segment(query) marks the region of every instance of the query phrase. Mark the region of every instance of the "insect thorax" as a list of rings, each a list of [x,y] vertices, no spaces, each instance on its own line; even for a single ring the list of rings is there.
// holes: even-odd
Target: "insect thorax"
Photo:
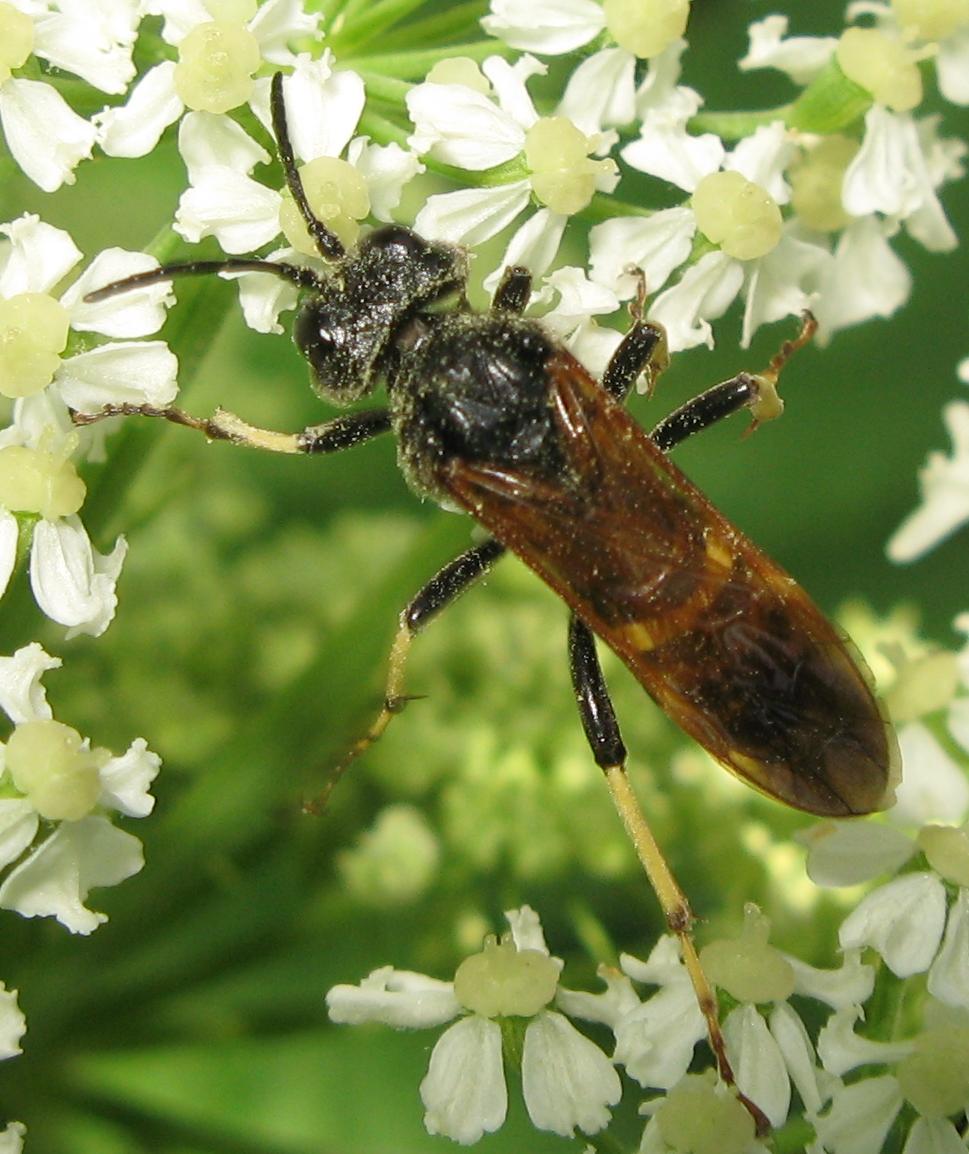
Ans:
[[[560,471],[562,462],[558,429],[552,414],[546,365],[554,344],[536,323],[499,314],[456,313],[416,316],[402,335],[408,342],[407,353],[400,358],[390,381],[390,399],[401,467],[410,486],[417,492],[449,505],[439,480],[450,459],[537,474]]]

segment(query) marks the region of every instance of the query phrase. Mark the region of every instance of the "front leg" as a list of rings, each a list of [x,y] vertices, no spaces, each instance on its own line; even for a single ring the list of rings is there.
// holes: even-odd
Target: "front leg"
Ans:
[[[220,408],[210,418],[197,418],[175,407],[157,407],[148,405],[117,404],[106,406],[94,414],[72,413],[73,423],[83,426],[114,416],[140,415],[168,420],[173,423],[198,430],[210,440],[220,440],[268,451],[291,454],[321,454],[341,451],[389,431],[391,427],[389,410],[384,409],[366,410],[344,415],[318,425],[310,426],[296,433],[286,433],[258,428],[230,412]]]

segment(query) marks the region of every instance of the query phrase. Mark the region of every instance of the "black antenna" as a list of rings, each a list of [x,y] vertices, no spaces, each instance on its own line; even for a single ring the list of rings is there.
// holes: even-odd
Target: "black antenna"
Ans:
[[[85,303],[96,303],[127,291],[181,277],[210,275],[228,272],[262,272],[287,280],[301,288],[319,289],[321,282],[319,275],[311,269],[283,262],[276,262],[255,258],[226,258],[222,260],[194,261],[162,266],[112,282],[85,295]],[[320,254],[325,260],[336,261],[346,256],[346,250],[340,239],[315,216],[307,200],[296,164],[288,129],[282,85],[283,74],[277,71],[271,82],[271,114],[278,155],[283,168],[287,185]]]
[[[322,258],[333,261],[342,259],[347,254],[344,245],[334,232],[315,216],[308,202],[297,167],[288,129],[283,91],[283,73],[277,72],[272,76],[270,102],[273,132],[276,139],[277,149],[288,187],[296,205]]]

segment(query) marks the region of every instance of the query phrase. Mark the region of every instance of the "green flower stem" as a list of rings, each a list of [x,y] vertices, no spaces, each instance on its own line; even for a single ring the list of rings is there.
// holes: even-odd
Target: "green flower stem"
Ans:
[[[367,98],[367,109],[373,102],[378,101],[392,106],[399,111],[403,110],[405,97],[412,85],[405,80],[387,75],[379,70],[373,71],[369,68],[369,60],[363,57],[354,68],[364,81]]]
[[[487,0],[468,0],[464,3],[451,5],[422,19],[408,24],[395,32],[395,42],[400,48],[425,47],[429,44],[461,40],[480,33],[479,19],[488,13],[489,7]],[[486,41],[480,42],[489,47],[493,53],[501,54],[507,50],[501,41]],[[467,55],[453,46],[449,51],[453,55]]]
[[[468,57],[478,62],[497,53],[493,44],[475,41],[456,44],[446,48],[390,54],[350,56],[341,59],[341,64],[372,77],[379,75],[389,78],[395,77],[400,80],[423,80],[427,72],[440,61],[459,56]]]
[[[376,3],[349,3],[344,11],[344,21],[332,32],[331,45],[339,58],[344,58],[364,45],[378,39],[389,29],[422,7],[426,0],[377,0]]]
[[[383,145],[395,143],[402,147],[406,147],[409,130],[374,111],[365,111],[360,118],[359,125],[360,133],[367,136],[375,143]]]
[[[872,104],[871,94],[844,74],[833,58],[826,67],[802,93],[791,107],[786,121],[790,127],[813,133],[830,134],[848,129],[864,116]]]
[[[786,123],[795,105],[787,104],[765,110],[711,111],[700,112],[689,121],[689,129],[694,132],[711,132],[728,141],[738,141],[751,135],[756,129],[781,120]]]

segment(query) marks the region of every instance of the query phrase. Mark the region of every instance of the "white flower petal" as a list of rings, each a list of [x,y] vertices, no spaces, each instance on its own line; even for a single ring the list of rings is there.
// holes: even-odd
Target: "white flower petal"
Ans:
[[[24,1138],[26,1134],[26,1127],[17,1120],[8,1124],[0,1134],[0,1154],[22,1154]]]
[[[649,311],[649,318],[665,326],[670,352],[703,344],[713,347],[712,328],[708,322],[722,316],[740,291],[744,278],[744,272],[741,264],[720,251],[709,252],[687,271],[679,282],[656,297]]]
[[[861,1037],[854,1032],[854,1025],[864,1016],[860,1006],[850,1006],[836,1011],[818,1033],[818,1053],[826,1071],[839,1077],[862,1065],[885,1065],[897,1063],[912,1053],[915,1043],[911,1040],[903,1040],[896,1042],[882,1042]]]
[[[108,155],[127,158],[145,156],[153,150],[165,129],[179,118],[184,107],[175,90],[174,81],[175,61],[165,61],[149,70],[132,89],[125,105],[104,110],[94,118],[100,147]]]
[[[876,877],[882,873],[894,873],[914,855],[917,847],[910,838],[892,827],[875,822],[846,822],[825,821],[801,832],[797,837],[808,849],[807,874],[816,885],[827,887],[850,886]]]
[[[170,403],[176,395],[177,360],[163,341],[107,342],[106,343],[62,361],[54,377],[64,401],[72,408],[82,412],[95,412],[106,404],[117,403],[147,404],[161,406]]]
[[[951,1121],[945,1118],[919,1118],[914,1121],[901,1154],[965,1154],[966,1144]]]
[[[142,845],[138,839],[114,826],[104,817],[90,816],[75,822],[64,822],[23,862],[12,870],[0,886],[0,907],[16,911],[25,917],[53,916],[73,933],[89,934],[107,919],[106,915],[88,909],[84,904],[90,889],[115,885],[139,872],[144,864]]]
[[[174,302],[169,281],[123,292],[97,303],[84,302],[84,296],[93,290],[135,274],[157,268],[159,263],[147,254],[111,248],[100,252],[61,298],[61,304],[71,312],[71,327],[76,331],[93,331],[113,338],[134,338],[154,333],[163,325],[166,318],[166,306]]]
[[[634,78],[636,61],[632,54],[617,47],[602,50],[585,59],[572,72],[556,114],[568,117],[582,132],[592,136],[612,126],[631,124],[636,114]]]
[[[739,1089],[760,1107],[774,1127],[780,1127],[786,1120],[791,1098],[791,1085],[782,1052],[764,1020],[753,1005],[745,1004],[737,1007],[729,1013],[722,1026],[728,1053]]]
[[[10,244],[4,247],[0,277],[0,296],[7,298],[25,292],[48,293],[77,263],[83,256],[68,233],[44,222],[37,215],[25,214],[16,220],[0,225],[0,232],[9,238]]]
[[[233,168],[214,165],[197,170],[194,184],[182,194],[176,213],[175,231],[194,244],[210,234],[216,237],[224,250],[231,254],[248,254],[272,241],[279,233],[279,210],[282,200],[280,193],[265,186]]]
[[[632,955],[624,953],[620,955],[620,966],[622,971],[635,981],[657,985],[664,985],[681,982],[685,975],[684,967],[681,959],[679,941],[673,934],[666,934],[659,938],[645,962]]]
[[[739,68],[744,71],[771,68],[785,72],[795,84],[806,85],[823,69],[830,59],[837,44],[837,38],[800,36],[786,38],[788,18],[782,15],[771,15],[750,24],[748,31],[749,47],[748,54],[739,61]]]
[[[574,356],[595,376],[600,379],[622,339],[622,335],[615,329],[597,324],[590,316],[581,321],[568,336],[565,343]]]
[[[969,810],[969,785],[964,770],[943,748],[930,730],[918,722],[911,722],[901,727],[898,733],[903,768],[902,781],[897,791],[895,805],[890,812],[890,819],[904,825],[918,827],[931,822],[961,824]],[[950,706],[950,728],[952,728],[952,712],[961,701],[969,703],[969,699],[959,698]],[[960,739],[953,728],[953,736]]]
[[[953,443],[951,458],[938,451],[930,453],[919,475],[922,505],[906,519],[889,540],[885,550],[891,560],[902,563],[914,560],[947,538],[969,520],[969,402],[953,401],[943,407],[943,419]]]
[[[75,74],[100,91],[116,95],[124,92],[136,71],[132,59],[132,49],[136,36],[137,20],[133,20],[124,44],[113,40],[108,30],[98,18],[93,6],[85,13],[49,12],[35,22],[35,54],[61,69]]]
[[[551,297],[552,291],[557,297],[557,304],[542,316],[542,322],[545,327],[563,338],[578,325],[592,316],[611,314],[619,308],[619,299],[611,289],[588,278],[584,270],[573,266],[564,266],[556,269],[546,277],[540,297],[543,301]]]
[[[101,790],[98,800],[99,805],[115,809],[127,816],[140,818],[152,813],[155,801],[148,791],[160,768],[161,760],[158,755],[149,750],[144,739],[138,737],[124,754],[111,758],[101,770],[99,775]]]
[[[826,1115],[815,1120],[815,1128],[824,1150],[844,1154],[878,1154],[902,1104],[902,1098],[897,1081],[893,1076],[886,1075],[864,1080],[838,1090],[830,1110]]]
[[[946,904],[945,889],[935,874],[925,872],[904,875],[880,887],[862,899],[857,908],[843,921],[839,931],[839,941],[843,949],[871,946],[876,949],[896,976],[907,977],[927,970],[936,954],[945,924]]]
[[[11,657],[0,657],[0,706],[14,725],[33,720],[49,720],[54,716],[46,697],[46,690],[40,680],[46,672],[60,668],[61,660],[46,653],[39,643],[32,642],[18,649]]]
[[[553,1011],[542,1011],[527,1025],[522,1060],[522,1084],[526,1107],[532,1122],[537,1128],[551,1131],[565,1137],[572,1137],[576,1128],[587,1134],[595,1133],[607,1126],[611,1116],[609,1108],[619,1101],[622,1091],[619,1077],[606,1055],[562,1015]]]
[[[103,633],[113,618],[117,603],[115,587],[127,548],[126,541],[119,537],[111,554],[103,555],[94,550],[80,520],[74,516],[54,522],[40,520],[35,524],[30,565],[31,586],[38,604],[46,615],[68,628],[69,637],[80,633],[97,636]]]
[[[415,154],[393,143],[384,146],[369,143],[365,138],[357,138],[348,145],[347,160],[359,172],[366,182],[370,200],[370,212],[377,220],[388,222],[392,220],[392,211],[398,207],[403,190],[417,175],[424,171],[424,167]]]
[[[836,969],[822,969],[814,967],[789,954],[784,954],[785,959],[794,971],[796,993],[821,1001],[837,1009],[864,1003],[873,993],[875,981],[875,970],[873,966],[862,963],[860,959],[861,951],[857,949],[849,949],[844,952],[842,965]]]
[[[788,316],[799,316],[813,305],[816,296],[814,289],[833,263],[832,255],[821,246],[803,241],[785,231],[776,247],[761,259],[751,262],[744,292],[745,306],[741,346],[747,349],[756,330],[763,324],[771,323]]]
[[[784,178],[784,172],[797,153],[797,147],[783,122],[779,120],[759,127],[750,136],[744,137],[724,160],[723,165],[724,170],[739,172],[747,179],[766,189],[777,204],[786,204],[790,198],[790,188]]]
[[[491,14],[481,19],[481,26],[488,34],[502,40],[515,49],[547,55],[559,55],[573,51],[592,40],[606,26],[601,5],[591,0],[530,0],[526,7],[518,0],[491,0]]]
[[[893,252],[885,235],[885,228],[874,216],[856,220],[844,230],[835,249],[834,260],[824,271],[817,300],[813,310],[819,322],[819,341],[825,344],[836,331],[856,325],[873,317],[889,317],[907,300],[911,289],[911,275],[903,262]]]
[[[498,266],[485,280],[484,287],[490,292],[494,291],[505,269],[512,266],[525,266],[535,277],[543,275],[557,255],[568,217],[543,208],[529,216],[512,237]]]
[[[549,955],[539,916],[532,907],[525,905],[519,908],[505,911],[505,917],[508,923],[514,944],[517,950],[533,950]]]
[[[319,13],[307,11],[303,0],[266,0],[257,10],[247,26],[257,39],[263,59],[273,64],[291,64],[295,59],[289,43],[307,38],[317,41],[321,36],[320,27],[323,17]]]
[[[706,1035],[706,1026],[691,983],[684,973],[679,979],[668,984],[617,1023],[614,1029],[616,1040],[614,1061],[625,1066],[627,1073],[643,1086],[670,1089],[687,1072],[697,1042]]]
[[[9,151],[23,172],[45,192],[54,192],[65,183],[72,184],[75,178],[73,170],[81,160],[91,155],[96,137],[94,126],[72,110],[57,91],[46,83],[12,78],[0,85],[0,118]]]
[[[484,1133],[495,1132],[504,1122],[507,1109],[507,1092],[503,1073],[500,1028],[494,1021],[474,1015],[462,1019],[445,1031],[433,1049],[427,1073],[420,1086],[421,1097],[426,1109],[424,1124],[430,1134],[440,1134],[466,1145],[478,1141]]]
[[[425,237],[473,247],[491,238],[504,229],[529,204],[530,188],[527,180],[513,183],[490,188],[469,188],[430,197],[418,214],[414,225],[415,231]]]
[[[271,159],[268,152],[229,117],[201,111],[186,113],[179,126],[178,141],[179,152],[188,170],[190,183],[194,186],[210,167],[228,168],[242,175],[248,175],[257,164],[267,164]]]
[[[969,105],[969,26],[957,30],[938,45],[938,53],[935,60],[939,90],[946,99],[958,105]]]
[[[572,991],[559,986],[556,995],[556,1005],[570,1017],[596,1022],[613,1027],[624,1017],[640,1006],[640,1001],[629,978],[608,966],[600,965],[597,974],[606,984],[607,990],[599,995],[583,991]]]
[[[928,980],[928,992],[944,1004],[969,1009],[969,890],[960,886],[956,898],[949,911],[945,936],[940,950],[929,971]]]
[[[327,992],[326,1000],[329,1017],[335,1022],[347,1024],[375,1021],[399,1028],[420,1028],[443,1024],[456,1016],[461,1008],[454,995],[453,984],[408,971],[400,971],[388,966],[374,971],[357,986],[339,985]]]
[[[538,118],[538,113],[527,89],[527,81],[535,76],[547,75],[548,67],[531,55],[525,54],[512,63],[499,56],[488,57],[481,65],[481,71],[490,82],[501,110],[524,129],[530,128]]]
[[[769,1019],[770,1031],[779,1048],[791,1080],[802,1100],[807,1115],[815,1114],[820,1110],[825,1098],[819,1083],[819,1073],[816,1067],[814,1051],[811,1041],[803,1022],[787,1002],[777,1002],[771,1009]]]
[[[690,254],[696,230],[694,215],[688,207],[682,206],[659,211],[647,217],[616,217],[594,226],[590,232],[590,270],[593,279],[615,290],[624,299],[635,295],[638,288],[636,278],[627,272],[630,266],[641,270],[646,278],[647,291],[651,294],[658,292],[667,281],[672,271],[685,261]]]
[[[621,157],[633,168],[672,183],[691,194],[703,177],[718,170],[725,155],[725,150],[720,138],[713,134],[690,135],[682,125],[669,125],[646,121],[643,126],[641,137],[621,150]]]
[[[522,151],[525,137],[523,127],[485,95],[463,85],[424,83],[411,88],[406,97],[408,112],[415,125],[415,131],[408,139],[409,146],[420,155],[431,153],[440,161],[471,171],[481,171],[511,160]]]
[[[281,313],[295,308],[299,299],[299,290],[295,285],[274,275],[261,273],[247,273],[225,278],[237,280],[240,303],[245,323],[256,332],[281,334],[284,330],[278,319]],[[283,258],[298,264],[307,258],[289,249],[291,256]],[[274,259],[280,255],[275,252]]]
[[[5,867],[18,858],[21,854],[33,841],[39,827],[39,818],[31,803],[27,799],[15,798],[0,799],[0,868]]]
[[[26,1031],[26,1019],[17,1002],[17,990],[7,990],[4,983],[0,982],[0,1061],[22,1053],[20,1040]]]
[[[15,565],[19,538],[19,524],[15,516],[5,509],[0,508],[0,597],[5,592]]]
[[[284,79],[283,89],[287,112],[287,122],[295,154],[300,161],[305,162],[324,156],[335,157],[340,156],[355,133],[365,102],[364,82],[358,74],[350,70],[334,71],[327,57],[317,61],[301,58],[296,70]]]

